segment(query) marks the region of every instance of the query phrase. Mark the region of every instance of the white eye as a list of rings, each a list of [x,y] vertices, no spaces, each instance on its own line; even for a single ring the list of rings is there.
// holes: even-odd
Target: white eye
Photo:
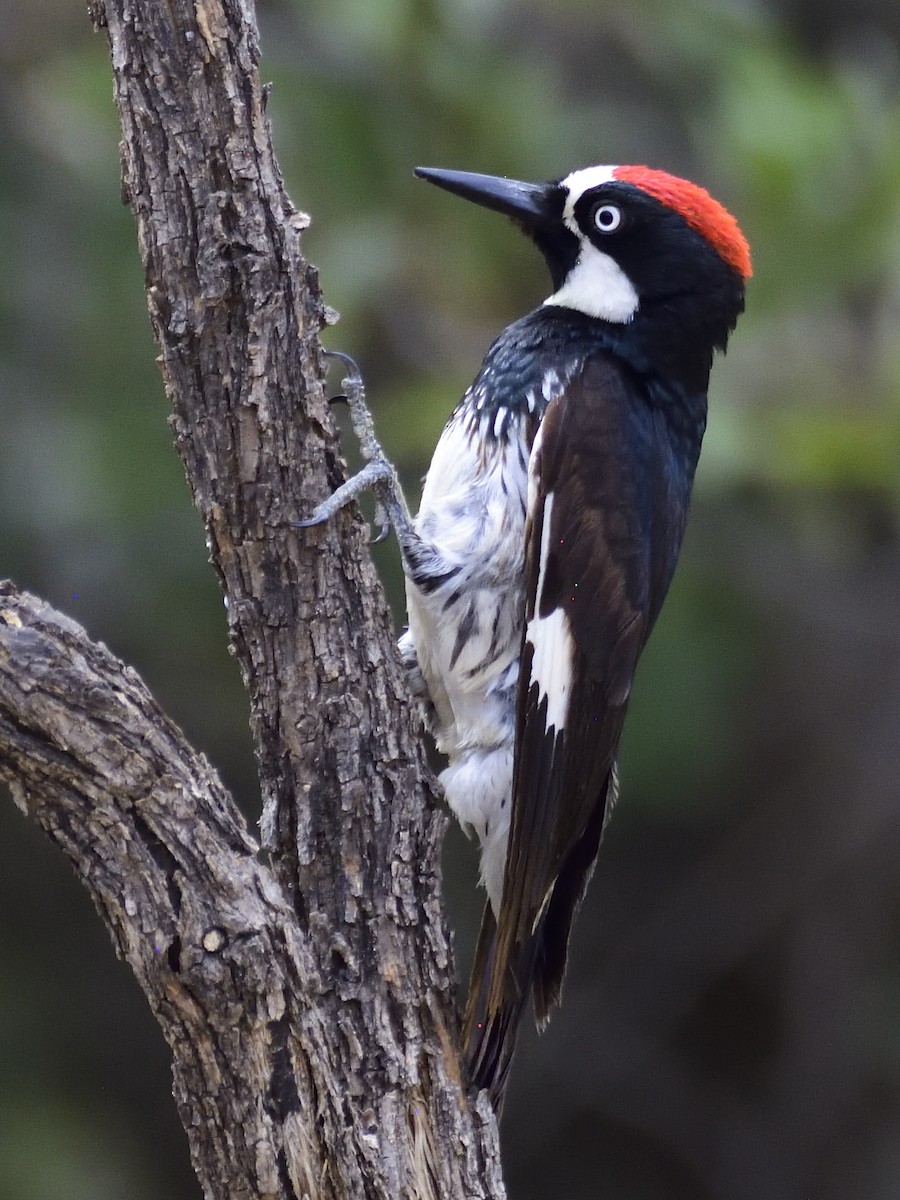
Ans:
[[[608,234],[617,230],[622,222],[622,213],[619,207],[613,204],[602,204],[596,208],[593,214],[594,225],[600,233]]]

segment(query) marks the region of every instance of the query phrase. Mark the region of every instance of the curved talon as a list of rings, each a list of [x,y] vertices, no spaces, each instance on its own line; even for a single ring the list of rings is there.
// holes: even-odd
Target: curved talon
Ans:
[[[330,514],[318,515],[314,513],[311,517],[301,520],[286,522],[287,527],[292,528],[304,529],[313,528],[325,524],[330,518]],[[390,535],[392,527],[388,518],[382,517],[379,524],[379,531],[369,540],[368,545],[377,545],[387,540]]]
[[[342,351],[328,350],[324,350],[325,357],[336,359],[344,364],[350,373],[349,379],[354,383],[361,383],[362,381],[360,368],[354,359],[349,355]]]
[[[303,520],[291,521],[285,523],[289,528],[298,528],[302,529],[311,528],[323,524],[327,521],[327,517],[313,515],[311,517]]]
[[[401,558],[405,553],[405,548],[415,536],[405,501],[394,469],[386,457],[376,437],[371,414],[366,406],[364,386],[359,367],[351,356],[341,351],[325,350],[325,357],[339,361],[345,369],[341,393],[330,398],[329,404],[345,402],[349,407],[351,423],[359,443],[360,451],[366,465],[356,474],[339,486],[333,495],[321,503],[307,519],[290,523],[293,528],[309,528],[325,523],[336,515],[338,511],[365,491],[374,488],[376,493],[375,524],[379,529],[370,542],[371,546],[385,541],[393,529],[401,549]]]

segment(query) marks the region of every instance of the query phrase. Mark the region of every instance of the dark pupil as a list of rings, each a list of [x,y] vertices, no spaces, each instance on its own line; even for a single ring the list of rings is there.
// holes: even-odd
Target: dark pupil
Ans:
[[[608,227],[615,223],[615,214],[611,209],[605,208],[600,211],[599,217],[601,225]]]

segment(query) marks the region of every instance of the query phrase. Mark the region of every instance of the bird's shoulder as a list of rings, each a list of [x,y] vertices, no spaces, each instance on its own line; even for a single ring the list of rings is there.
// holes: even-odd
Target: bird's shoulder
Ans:
[[[667,590],[678,555],[685,525],[696,454],[672,428],[666,411],[650,403],[642,380],[612,354],[603,352],[592,354],[566,388],[548,407],[532,450],[529,472],[527,571],[535,616],[545,617],[555,610],[564,611],[576,646],[603,680],[608,699],[627,696],[635,663]]]
[[[582,369],[589,357],[606,354],[607,340],[599,323],[577,312],[544,306],[517,320],[501,331],[489,348],[478,373],[460,405],[478,419],[491,418],[488,424],[492,429],[498,413],[541,420],[549,402],[564,392],[569,383]]]

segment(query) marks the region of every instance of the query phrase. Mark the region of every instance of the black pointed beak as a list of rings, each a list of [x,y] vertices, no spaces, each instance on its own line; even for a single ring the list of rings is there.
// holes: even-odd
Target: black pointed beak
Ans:
[[[446,169],[418,167],[414,173],[448,191],[531,226],[545,221],[548,217],[548,185],[530,183],[487,175]]]

